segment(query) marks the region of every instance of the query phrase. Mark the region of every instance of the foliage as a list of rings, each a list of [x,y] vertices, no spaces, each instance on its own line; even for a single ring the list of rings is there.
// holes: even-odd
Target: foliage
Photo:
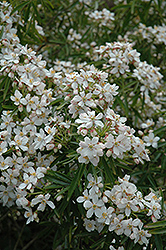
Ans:
[[[100,1],[83,0],[71,1],[33,0],[19,1],[11,0],[9,5],[6,1],[0,3],[1,28],[0,33],[1,46],[0,57],[0,135],[1,139],[0,146],[0,194],[1,246],[3,250],[48,249],[116,249],[121,250],[138,249],[166,249],[165,192],[166,144],[165,140],[166,128],[166,83],[165,51],[166,41],[166,5],[164,0],[154,0]]]

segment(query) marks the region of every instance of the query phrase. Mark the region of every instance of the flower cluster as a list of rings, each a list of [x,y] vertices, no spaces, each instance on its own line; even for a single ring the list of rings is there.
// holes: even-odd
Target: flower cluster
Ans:
[[[90,14],[87,10],[85,13],[87,15],[88,15],[90,21],[93,21],[99,25],[99,27],[106,26],[110,28],[113,28],[114,24],[113,26],[113,21],[115,20],[114,15],[114,13],[104,8],[102,11],[95,10],[94,12],[90,12]]]
[[[150,26],[146,27],[146,25],[145,25],[141,23],[140,22],[139,27],[137,31],[135,31],[136,36],[137,34],[141,34],[143,38],[148,40],[150,42],[154,41],[154,44],[160,44],[164,43],[165,46],[166,44],[166,26],[163,24],[162,26],[158,26],[154,25],[154,28]]]
[[[23,211],[27,224],[33,221],[39,222],[39,214],[47,209],[47,205],[53,210],[58,203],[68,201],[74,203],[74,189],[77,185],[71,179],[81,182],[81,178],[92,170],[101,169],[104,178],[94,177],[88,173],[88,184],[82,195],[77,198],[77,203],[82,203],[86,211],[86,217],[84,223],[86,230],[90,232],[96,229],[100,234],[105,226],[106,232],[111,232],[128,237],[136,243],[148,245],[150,235],[143,227],[143,222],[156,221],[161,218],[161,197],[157,197],[154,192],[144,197],[134,184],[129,182],[130,176],[126,175],[123,179],[119,178],[117,184],[108,189],[104,185],[103,180],[106,176],[104,162],[112,162],[128,168],[127,163],[133,164],[134,171],[139,168],[139,164],[150,160],[146,146],[156,151],[160,138],[154,129],[164,127],[166,121],[159,112],[165,112],[163,94],[157,91],[162,87],[163,76],[159,73],[160,68],[140,61],[140,53],[133,47],[134,43],[123,41],[111,42],[104,45],[86,38],[88,33],[86,29],[80,30],[73,26],[74,19],[69,11],[65,18],[58,13],[57,22],[58,30],[66,35],[65,47],[71,49],[71,54],[65,57],[56,58],[47,61],[42,58],[44,54],[37,53],[26,45],[22,45],[17,34],[17,23],[23,27],[24,23],[16,12],[12,13],[12,7],[7,2],[0,2],[0,50],[0,86],[9,92],[4,103],[8,103],[1,112],[0,125],[0,203],[10,208],[14,206]],[[77,5],[76,10],[81,9],[85,16],[87,30],[90,21],[94,21],[92,26],[101,30],[107,29],[106,36],[112,31],[112,25],[116,18],[108,9],[89,11],[89,4],[93,4],[93,1],[81,0],[74,4],[70,1],[71,5],[68,11],[74,10],[74,5]],[[130,124],[133,110],[138,114],[139,119],[134,123],[135,127],[145,130],[137,133],[143,138],[136,136],[137,132]],[[82,61],[77,58],[72,60],[72,51],[83,52]],[[34,21],[34,27],[41,36],[46,34],[38,23]],[[164,26],[156,28],[156,36],[164,31]],[[54,176],[53,181],[55,185],[51,185],[49,177],[50,171]],[[151,116],[152,112],[156,112],[155,122]],[[126,173],[122,166],[120,174]],[[124,250],[123,246],[119,246],[118,250]],[[135,91],[128,89],[128,84]],[[82,165],[86,169],[83,174]],[[63,222],[63,212],[60,216]],[[110,249],[116,249],[111,244]],[[85,56],[89,57],[85,63]],[[101,31],[101,36],[106,31]],[[92,58],[94,62],[89,62]],[[144,219],[142,221],[140,213]],[[59,41],[57,46],[59,50]],[[139,115],[142,110],[143,114]]]
[[[113,231],[118,235],[124,235],[128,237],[136,243],[148,245],[149,241],[148,238],[152,236],[147,232],[149,231],[143,229],[144,224],[139,217],[139,214],[144,214],[144,218],[147,222],[150,215],[153,221],[157,221],[160,217],[161,211],[161,204],[160,206],[161,197],[158,198],[152,191],[150,194],[144,197],[141,192],[137,190],[137,187],[133,183],[129,182],[130,176],[126,174],[123,179],[118,176],[118,181],[116,185],[115,184],[111,190],[103,190],[104,188],[102,177],[93,177],[91,173],[87,175],[88,183],[87,188],[84,190],[83,195],[78,197],[77,200],[78,203],[83,203],[83,206],[87,212],[86,213],[86,217],[84,220],[84,225],[86,230],[90,232],[96,230],[100,233],[106,225],[108,227],[108,231],[112,232]],[[112,245],[109,249],[114,249]]]
[[[80,70],[80,73],[76,72],[68,73],[64,71],[63,79],[60,72],[56,73],[55,68],[45,69],[46,61],[42,59],[41,55],[37,56],[35,52],[26,46],[21,45],[19,39],[16,34],[17,30],[12,28],[14,20],[11,16],[5,26],[1,42],[2,46],[0,55],[1,61],[1,74],[8,77],[12,80],[15,90],[13,94],[10,98],[13,104],[16,108],[14,112],[4,110],[2,113],[0,126],[1,132],[0,154],[1,160],[0,171],[1,169],[1,177],[0,196],[2,205],[10,207],[15,204],[19,207],[25,210],[24,215],[28,223],[34,220],[39,221],[38,212],[44,210],[47,203],[52,209],[56,206],[49,200],[51,196],[47,191],[42,192],[46,184],[44,178],[48,168],[50,167],[56,156],[54,155],[64,146],[68,143],[68,138],[72,132],[73,128],[72,121],[77,128],[77,133],[82,136],[77,143],[78,147],[76,152],[80,155],[77,162],[86,164],[90,162],[95,166],[97,166],[101,157],[103,156],[105,148],[107,157],[113,156],[115,158],[132,157],[137,163],[145,160],[149,160],[144,144],[139,138],[134,136],[134,130],[125,125],[126,118],[121,117],[111,109],[115,96],[118,95],[118,85],[108,83],[108,73],[97,70],[93,65]],[[58,97],[62,97],[69,103],[68,108],[68,117],[72,114],[72,120],[65,120],[63,111],[55,112],[51,104]],[[55,86],[54,90],[46,88],[46,82]],[[66,65],[66,67],[72,68],[71,62]],[[9,37],[9,29],[13,33]],[[52,152],[48,156],[45,151]],[[65,139],[58,139],[64,135]],[[66,64],[63,61],[63,69]],[[3,17],[3,10],[0,15]],[[52,169],[56,170],[55,165]],[[101,109],[102,112],[97,111]]]
[[[132,64],[135,66],[137,66],[140,61],[140,53],[139,53],[134,49],[131,47],[134,46],[130,43],[120,42],[116,42],[112,43],[106,43],[106,45],[102,45],[99,49],[97,47],[94,51],[95,54],[97,52],[99,55],[99,59],[101,58],[105,60],[106,61],[106,65],[103,67],[108,67],[110,73],[118,77],[128,72],[130,72],[130,67],[128,67]]]

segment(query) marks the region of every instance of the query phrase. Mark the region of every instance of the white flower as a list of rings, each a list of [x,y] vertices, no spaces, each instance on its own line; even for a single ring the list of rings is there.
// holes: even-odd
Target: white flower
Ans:
[[[21,97],[22,99],[22,94],[17,90],[15,90],[14,96],[11,96],[11,100],[15,103],[14,104],[18,106],[20,103]]]
[[[122,224],[124,228],[124,234],[129,237],[131,234],[133,230],[133,228],[136,228],[138,226],[140,230],[142,228],[143,224],[138,218],[133,220],[132,218],[131,218],[127,220],[124,220],[123,219]]]
[[[79,162],[84,163],[88,160],[95,166],[97,166],[99,161],[99,156],[101,156],[103,155],[103,151],[104,147],[103,143],[99,143],[99,138],[97,137],[93,137],[92,140],[90,138],[86,137],[85,136],[85,141],[81,141],[79,144],[80,147],[77,149],[77,153],[80,153],[81,155],[78,159]]]
[[[24,173],[23,176],[24,182],[19,185],[20,190],[21,189],[25,189],[26,188],[30,190],[32,187],[32,177],[30,176],[26,173]]]
[[[12,202],[16,197],[16,195],[14,193],[13,186],[8,186],[6,187],[2,185],[0,185],[0,199],[2,200],[3,206],[9,205],[9,206],[13,205],[13,202]],[[11,199],[11,204],[10,202]]]
[[[36,96],[33,96],[32,99],[30,94],[27,94],[26,97],[21,99],[20,102],[24,105],[26,105],[27,112],[29,113],[31,110],[31,109],[35,110],[37,107],[38,101],[39,103],[38,99],[40,99]]]
[[[147,128],[154,125],[153,119],[147,119],[146,123],[142,123],[141,126],[143,129]]]
[[[17,169],[9,169],[11,168],[7,169],[7,171],[4,171],[2,174],[5,178],[4,182],[9,185],[10,183],[10,182],[14,185],[16,185],[18,180],[17,179],[16,177],[20,176],[19,175],[19,170]]]
[[[160,219],[161,209],[161,205],[153,199],[152,198],[151,202],[145,202],[144,204],[148,207],[149,211],[148,210],[147,216],[151,216],[152,214],[152,218],[153,222],[158,221],[156,220]]]
[[[116,248],[114,248],[111,244],[109,247],[110,250],[116,250]],[[123,246],[120,246],[120,248],[119,246],[117,250],[125,250]]]
[[[113,215],[113,212],[116,210],[112,207],[109,207],[108,209],[104,206],[101,207],[101,213],[102,211],[101,217],[97,219],[98,222],[107,224],[108,225],[109,225],[112,219]]]
[[[87,188],[85,191],[84,189],[83,195],[85,196],[80,196],[77,198],[77,202],[80,203],[85,202],[85,201],[90,199],[89,196]]]
[[[87,231],[90,232],[95,230],[95,228],[96,222],[93,220],[89,220],[85,218],[84,221],[84,225]]]
[[[79,119],[75,119],[77,120],[74,122],[81,124],[81,123],[83,124],[79,126],[78,129],[82,128],[86,128],[88,129],[94,127],[92,126],[97,127],[98,127],[98,126],[102,128],[104,125],[100,120],[103,116],[102,112],[101,114],[100,112],[96,117],[95,115],[95,111],[89,112],[91,111],[87,111],[87,115],[86,113],[82,113],[79,115]]]
[[[109,229],[107,230],[112,231],[116,231],[114,232],[118,235],[122,235],[124,231],[123,224],[122,226],[121,220],[122,220],[124,216],[123,214],[119,214],[118,216],[113,219],[109,226]]]
[[[92,199],[92,203],[90,200],[86,200],[83,205],[84,206],[86,210],[88,210],[86,215],[88,219],[89,218],[92,217],[93,214],[99,218],[102,216],[102,212],[101,207],[105,205],[104,204],[102,200],[101,199],[99,200],[96,196]]]
[[[28,137],[24,136],[17,135],[14,137],[14,141],[12,141],[11,140],[10,145],[15,145],[16,149],[20,149],[19,148],[23,150],[23,151],[27,151],[28,149],[28,147],[26,145],[29,140]]]
[[[17,197],[16,201],[16,205],[19,207],[21,206],[25,208],[26,208],[29,203],[28,199],[25,198],[25,197],[27,194],[28,193],[24,190],[22,190],[18,188],[16,188],[16,193],[15,191],[16,195],[16,199]]]
[[[108,141],[105,143],[105,147],[111,149],[112,153],[113,153],[115,158],[120,156],[122,153],[127,151],[131,149],[130,140],[128,137],[123,134],[118,135],[116,138],[111,134],[110,133],[106,139]]]
[[[146,146],[152,146],[153,148],[157,148],[158,144],[157,146],[157,143],[160,139],[161,138],[157,136],[156,138],[154,135],[154,133],[149,133],[149,135],[148,136],[144,136],[143,138],[146,143]]]
[[[48,143],[51,141],[57,130],[55,127],[46,126],[44,129],[45,129],[45,130],[48,134],[45,138],[45,142]]]
[[[33,206],[39,203],[40,203],[38,207],[37,208],[38,211],[42,211],[43,212],[45,210],[46,204],[49,205],[53,210],[55,207],[55,206],[52,201],[49,201],[50,196],[51,196],[50,194],[46,194],[45,196],[41,194],[39,195],[35,198],[32,199],[31,203]]]
[[[124,211],[127,217],[129,217],[133,209],[134,212],[137,212],[138,211],[138,207],[135,205],[137,205],[137,201],[136,199],[130,200],[127,199],[127,198],[123,198],[118,202],[117,206],[120,210]]]
[[[147,233],[149,232],[142,229],[142,230],[137,229],[139,228],[133,228],[133,232],[130,236],[131,239],[134,240],[134,243],[138,243],[137,242],[141,245],[146,244],[144,245],[148,245],[148,241],[149,242],[147,238],[147,237],[151,237],[151,234]]]
[[[36,137],[34,141],[34,149],[38,149],[38,147],[41,151],[46,144],[46,140],[45,142],[46,136],[46,134],[45,134],[43,129],[41,127],[40,129],[40,133],[36,133]]]
[[[32,211],[32,209],[31,208],[27,208],[27,210],[24,214],[24,217],[28,219],[27,220],[26,224],[30,224],[29,223],[34,221],[35,219],[38,223],[39,220],[37,216],[37,213]]]
[[[0,155],[0,169],[1,171],[6,169],[10,166],[9,165],[10,158],[8,157],[4,159],[4,157]]]
[[[0,155],[1,155],[7,151],[7,142],[6,141],[2,142],[1,140],[0,145]]]
[[[10,133],[11,133],[13,126],[14,128],[16,124],[13,122],[13,118],[11,116],[9,111],[5,113],[4,111],[3,114],[1,117],[2,121],[3,121],[0,125],[0,129],[5,129]]]
[[[87,180],[89,181],[87,188],[89,189],[90,187],[92,191],[92,189],[96,191],[94,192],[97,193],[99,192],[99,188],[102,188],[103,186],[102,181],[102,177],[98,177],[94,178],[90,172],[87,176]]]
[[[117,95],[119,93],[115,91],[119,88],[116,84],[115,86],[115,84],[111,85],[109,83],[105,83],[105,84],[106,85],[102,86],[98,84],[95,84],[95,91],[94,89],[93,94],[97,95],[100,99],[102,99],[109,103],[111,103],[113,100],[113,96]]]
[[[58,124],[62,127],[66,127],[65,128],[69,129],[71,125],[71,121],[67,120],[65,122],[61,122]]]

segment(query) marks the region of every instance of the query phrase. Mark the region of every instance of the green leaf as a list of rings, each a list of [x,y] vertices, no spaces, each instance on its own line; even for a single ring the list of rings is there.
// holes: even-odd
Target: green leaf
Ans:
[[[166,226],[165,228],[161,228],[150,230],[149,231],[150,234],[166,234]]]
[[[111,10],[114,10],[122,8],[130,8],[132,6],[129,4],[125,4],[127,5],[122,4],[118,4],[120,5],[117,5],[111,8]]]
[[[142,120],[142,118],[140,114],[135,108],[131,107],[131,108],[134,112],[137,117]]]
[[[156,184],[152,176],[149,174],[147,177],[147,178],[154,189],[156,188]]]
[[[4,101],[5,99],[10,87],[10,79],[11,78],[7,77],[5,84],[3,98]]]
[[[33,1],[32,3],[32,7],[33,5],[34,12],[36,15],[38,21],[41,22],[42,22],[41,18],[40,17],[36,7]]]
[[[87,236],[88,237],[90,235],[89,232],[84,232],[82,233],[76,234],[75,237],[82,237],[80,238],[85,237]],[[97,234],[95,232],[91,232],[91,236],[93,236]]]
[[[63,186],[60,185],[53,184],[46,186],[45,187],[46,191],[47,189],[50,190],[48,189],[52,190],[50,189],[56,190],[54,189],[59,189]]]
[[[29,18],[30,12],[31,4],[30,2],[25,12],[24,17],[25,22],[27,22]]]
[[[161,127],[161,128],[154,130],[154,134],[156,135],[160,133],[161,132],[166,131],[166,125],[164,126]]]
[[[60,195],[64,194],[65,192],[69,190],[70,186],[67,187],[63,189],[55,195],[54,199],[55,199]]]
[[[67,42],[62,40],[56,39],[53,40],[49,40],[49,43],[52,44],[65,44]]]
[[[133,0],[133,1],[131,5],[131,14],[134,14],[135,2],[135,0]]]
[[[148,228],[153,228],[162,227],[166,227],[166,220],[162,221],[159,221],[152,223],[147,224],[145,227]]]
[[[125,103],[121,100],[119,96],[116,96],[116,99],[122,109],[125,113],[125,114],[127,118],[129,114],[129,110],[127,106],[126,105],[127,101],[126,99]]]
[[[166,145],[166,142],[161,142],[158,144],[158,148],[163,147],[163,149]]]
[[[129,170],[127,171],[132,171],[132,168],[123,164],[119,162],[116,162],[116,166],[121,168],[124,169]]]
[[[62,180],[69,183],[71,182],[71,178],[64,174],[60,172],[54,172],[53,170],[53,175],[54,177]]]
[[[111,157],[109,159],[111,164],[108,164],[108,163],[104,156],[101,158],[101,159],[103,166],[104,171],[105,169],[106,177],[108,178],[111,188],[113,185],[115,180],[114,179],[112,168],[114,168],[114,163]]]
[[[93,248],[98,249],[98,247],[100,247],[101,243],[103,243],[105,241],[105,237],[103,237],[90,246],[90,248]],[[101,249],[102,248],[100,248],[100,249]]]
[[[46,175],[45,175],[48,180],[52,183],[56,183],[48,186],[46,186],[46,189],[64,188],[62,187],[66,186],[64,187],[69,187],[69,186],[71,182],[71,178],[64,174],[59,172],[49,171],[48,171]]]
[[[58,110],[62,109],[65,105],[69,103],[70,102],[66,101],[65,102],[61,104],[61,105],[57,107],[57,111]]]
[[[2,38],[4,30],[4,26],[2,26],[0,33],[0,40]]]
[[[155,235],[155,242],[157,249],[158,250],[163,250],[163,248],[162,239],[160,235]]]
[[[42,1],[43,5],[45,5],[50,9],[49,7],[51,7],[51,9],[54,9],[54,7],[52,3],[48,0],[43,1],[43,0]]]
[[[2,108],[6,110],[11,110],[15,109],[15,106],[7,105],[2,105]]]
[[[49,105],[49,106],[53,106],[58,103],[60,103],[65,99],[63,98],[57,98],[56,100],[52,101]]]
[[[11,13],[11,15],[15,13],[17,11],[24,8],[24,7],[30,3],[30,0],[29,0],[27,1],[26,1],[16,6]]]
[[[67,201],[69,201],[73,193],[80,181],[85,170],[86,166],[85,164],[81,164],[78,168],[76,174],[75,172],[75,176],[72,181],[70,185],[70,187],[68,191]]]
[[[4,85],[8,78],[8,76],[5,76],[1,82],[0,85],[0,91],[2,89]]]

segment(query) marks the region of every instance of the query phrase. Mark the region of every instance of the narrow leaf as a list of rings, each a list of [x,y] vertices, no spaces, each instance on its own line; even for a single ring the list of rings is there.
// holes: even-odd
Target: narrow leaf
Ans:
[[[155,242],[157,249],[158,250],[163,250],[163,248],[162,239],[160,235],[155,235]]]
[[[80,181],[84,172],[86,166],[85,164],[81,164],[81,165],[78,169],[75,175],[75,176],[72,181],[70,185],[70,187],[68,191],[68,194],[67,201],[69,201],[73,193]]]
[[[166,227],[166,220],[162,221],[158,221],[154,223],[147,224],[146,227],[147,228],[153,228],[162,227]]]
[[[4,93],[3,95],[3,99],[4,101],[9,90],[10,84],[10,78],[8,77],[5,84]]]
[[[16,6],[11,13],[11,15],[17,11],[24,8],[27,4],[28,6],[28,3],[31,1],[27,0],[29,1],[26,1]]]

